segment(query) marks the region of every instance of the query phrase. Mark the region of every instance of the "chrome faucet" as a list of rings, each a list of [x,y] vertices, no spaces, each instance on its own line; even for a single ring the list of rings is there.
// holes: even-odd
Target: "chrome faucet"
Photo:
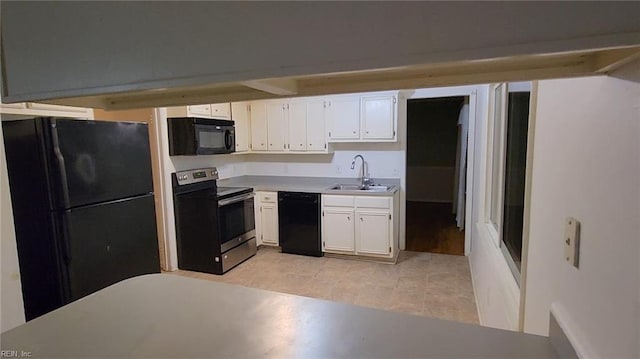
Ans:
[[[367,189],[371,183],[372,181],[368,176],[366,169],[366,163],[363,156],[359,154],[355,156],[351,164],[351,167],[352,171],[355,167],[356,161],[359,157],[362,161],[362,174],[360,179],[361,181],[361,187],[365,189]]]

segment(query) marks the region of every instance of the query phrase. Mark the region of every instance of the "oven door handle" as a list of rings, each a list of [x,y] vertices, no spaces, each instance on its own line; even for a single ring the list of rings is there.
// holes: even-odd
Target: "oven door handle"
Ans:
[[[250,194],[245,194],[243,195],[230,198],[221,200],[218,201],[218,207],[220,207],[239,202],[249,199],[254,197],[256,195],[253,193],[248,193]]]

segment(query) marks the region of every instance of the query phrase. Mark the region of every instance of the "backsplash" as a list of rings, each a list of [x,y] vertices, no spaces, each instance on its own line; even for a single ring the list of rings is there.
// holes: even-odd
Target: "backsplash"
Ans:
[[[176,171],[185,170],[202,167],[217,167],[221,179],[245,175],[295,176],[314,177],[360,177],[362,161],[358,160],[354,169],[349,168],[355,155],[361,154],[367,162],[369,175],[374,178],[399,178],[404,170],[404,156],[402,151],[397,150],[365,151],[360,151],[336,151],[330,154],[322,155],[277,155],[265,154],[194,156],[177,156],[171,157],[171,162]]]
[[[202,156],[173,156],[169,158],[173,168],[167,169],[171,172],[194,169],[196,168],[213,167],[217,167],[220,179],[222,179],[244,175],[245,173],[243,160],[243,156],[237,155],[212,155]]]
[[[358,160],[354,169],[350,168],[354,155],[361,154],[367,162],[369,175],[373,178],[399,178],[404,170],[404,155],[402,151],[396,150],[360,151],[336,151],[332,154],[322,155],[247,155],[243,164],[246,175],[298,176],[313,177],[360,177],[362,162]]]

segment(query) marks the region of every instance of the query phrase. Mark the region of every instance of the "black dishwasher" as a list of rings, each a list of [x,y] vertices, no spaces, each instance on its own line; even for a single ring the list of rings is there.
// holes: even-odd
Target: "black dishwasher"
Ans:
[[[320,257],[323,256],[321,245],[321,232],[320,219],[321,215],[320,202],[320,195],[313,193],[287,192],[278,192],[279,237],[279,243],[283,253],[297,254]]]

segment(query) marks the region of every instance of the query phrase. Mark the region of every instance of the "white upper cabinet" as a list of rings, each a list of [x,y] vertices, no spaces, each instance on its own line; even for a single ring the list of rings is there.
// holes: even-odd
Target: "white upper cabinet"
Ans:
[[[360,96],[344,95],[346,96],[338,96],[327,99],[326,115],[328,127],[328,133],[330,141],[342,141],[350,142],[360,138]]]
[[[288,148],[290,152],[327,152],[327,143],[325,129],[325,101],[321,99],[311,99],[302,101],[293,101],[288,104],[288,121],[289,131]]]
[[[285,153],[328,153],[328,149],[325,128],[325,100],[321,98],[299,98],[290,100],[268,100],[251,102],[250,123],[251,143],[250,152]]]
[[[30,116],[52,116],[65,117],[89,119],[94,119],[94,113],[93,109],[80,107],[56,105],[40,103],[26,102],[28,103],[0,104],[0,113],[12,114]]]
[[[286,124],[286,107],[287,105],[280,102],[268,102],[266,105],[267,133],[268,151],[285,151],[287,146],[286,137],[287,137]]]
[[[250,104],[246,102],[231,103],[231,117],[235,124],[236,152],[245,152],[249,150],[251,137],[250,136]]]
[[[167,113],[168,117],[191,117],[210,118],[231,120],[231,103],[220,103],[218,104],[204,104],[173,107],[167,107]]]
[[[211,105],[207,104],[202,104],[204,105],[193,105],[187,106],[187,110],[188,114],[187,116],[194,116],[211,117]]]
[[[371,93],[355,95],[333,96],[328,99],[327,116],[329,142],[397,142],[397,92],[386,92],[384,93]]]
[[[267,108],[265,102],[257,102],[251,104],[251,112],[250,110],[251,118],[251,151],[267,151]]]
[[[230,103],[221,103],[217,104],[211,104],[211,115],[213,118],[226,119],[231,119],[231,112]]]
[[[68,106],[54,105],[50,104],[38,103],[34,103],[28,102],[30,103],[26,103],[26,108],[31,109],[38,110],[42,110],[56,112],[84,113],[86,113],[87,108]]]
[[[363,96],[361,99],[361,138],[369,140],[395,140],[396,134],[396,95],[384,95],[382,96]]]
[[[327,139],[325,129],[326,125],[325,114],[325,109],[326,101],[322,100],[311,100],[306,103],[306,137],[307,141],[306,146],[308,151],[320,151],[327,152]]]
[[[341,95],[322,97],[251,101],[248,113],[236,103],[232,104],[232,116],[236,123],[236,132],[237,152],[300,153],[329,153],[328,142],[397,142],[397,92],[373,93]],[[243,126],[242,117],[250,118],[245,122],[250,124],[248,129]]]
[[[308,104],[305,102],[290,102],[288,111],[289,127],[288,125],[289,145],[289,150],[292,152],[303,152],[307,150],[307,129],[308,115],[307,110]]]

